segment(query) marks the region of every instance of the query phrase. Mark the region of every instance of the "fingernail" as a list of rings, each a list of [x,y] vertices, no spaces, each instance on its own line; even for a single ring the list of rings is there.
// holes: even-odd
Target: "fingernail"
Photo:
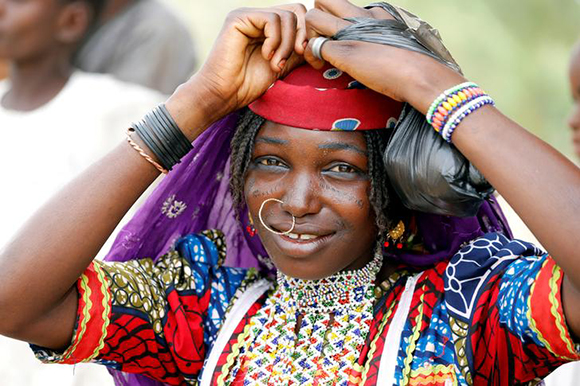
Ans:
[[[307,45],[308,45],[308,41],[304,41],[303,44],[302,43],[304,49],[306,49]]]
[[[286,63],[286,60],[284,59],[280,61],[278,65],[279,68],[282,69],[283,69]]]
[[[271,51],[269,55],[268,56],[268,60],[271,60],[275,53],[275,51]]]

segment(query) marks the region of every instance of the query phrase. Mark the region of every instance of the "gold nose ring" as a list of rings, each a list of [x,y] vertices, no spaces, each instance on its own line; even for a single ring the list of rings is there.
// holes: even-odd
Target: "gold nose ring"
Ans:
[[[293,231],[295,227],[296,222],[295,218],[291,213],[292,219],[292,224],[291,228],[287,231],[283,232],[279,232],[274,230],[267,225],[264,221],[262,216],[262,212],[266,204],[267,203],[271,201],[277,202],[283,204],[283,201],[280,200],[275,198],[269,198],[262,202],[258,214],[259,219],[261,223],[264,228],[272,233],[279,235],[287,235]]]

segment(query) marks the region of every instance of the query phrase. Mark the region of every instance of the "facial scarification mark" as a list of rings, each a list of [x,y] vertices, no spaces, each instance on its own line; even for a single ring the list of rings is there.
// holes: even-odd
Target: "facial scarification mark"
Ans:
[[[332,186],[326,183],[322,182],[320,185],[321,189],[332,191],[334,193],[336,193],[345,199],[356,204],[360,209],[364,209],[364,204],[363,200],[352,194],[339,190]]]
[[[263,191],[259,189],[255,189],[251,191],[253,192],[251,193],[254,198],[262,197],[266,197],[271,196],[278,191],[278,187],[276,185],[276,187],[266,190],[268,191]]]

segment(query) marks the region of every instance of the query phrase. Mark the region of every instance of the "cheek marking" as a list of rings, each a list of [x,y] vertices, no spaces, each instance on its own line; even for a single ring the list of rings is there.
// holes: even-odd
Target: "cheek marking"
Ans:
[[[280,187],[276,186],[266,191],[265,192],[259,189],[256,189],[251,192],[252,196],[255,198],[257,198],[271,196],[280,189],[278,188]]]
[[[246,189],[247,191],[251,191],[253,188],[255,184],[255,178],[252,178],[248,179],[247,183],[247,187]]]
[[[340,229],[346,232],[350,232],[355,229],[355,228],[352,223],[345,219],[340,219],[335,222],[335,223],[338,229]],[[348,241],[344,238],[339,236],[338,240],[343,243],[350,243],[350,241]]]
[[[341,196],[347,200],[357,205],[360,209],[364,209],[364,204],[363,200],[354,195],[353,194],[344,192],[337,189],[324,182],[320,182],[320,187],[324,190],[328,190]]]

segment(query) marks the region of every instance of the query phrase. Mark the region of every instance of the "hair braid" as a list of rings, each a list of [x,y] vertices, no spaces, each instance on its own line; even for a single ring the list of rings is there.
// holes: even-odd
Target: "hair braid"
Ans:
[[[255,138],[265,119],[255,114],[251,110],[247,109],[239,118],[236,130],[231,142],[231,161],[230,168],[231,174],[230,187],[234,205],[239,208],[244,203],[244,186],[246,173],[252,156]]]
[[[377,227],[380,234],[386,233],[392,226],[392,219],[390,215],[392,212],[391,198],[389,192],[390,185],[386,173],[382,158],[385,149],[388,142],[389,132],[381,130],[372,130],[363,132],[366,141],[368,158],[368,172],[371,183],[371,188],[369,194],[369,200],[375,213]]]

